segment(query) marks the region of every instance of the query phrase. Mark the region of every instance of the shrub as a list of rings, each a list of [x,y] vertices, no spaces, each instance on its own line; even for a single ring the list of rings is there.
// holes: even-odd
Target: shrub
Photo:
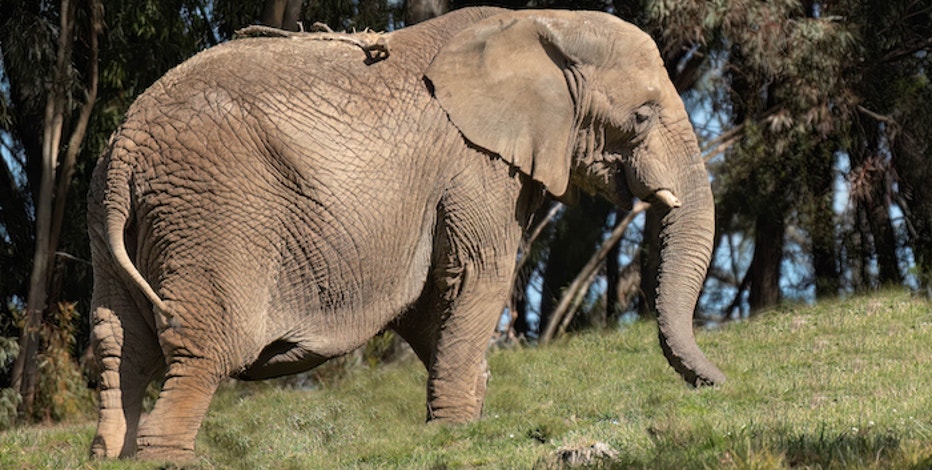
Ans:
[[[88,414],[93,406],[93,399],[74,354],[76,326],[76,318],[75,303],[60,303],[51,309],[49,321],[42,327],[41,338],[45,349],[38,355],[37,388],[32,418],[36,420],[49,420],[60,421]]]
[[[21,397],[16,391],[10,388],[2,388],[0,391],[0,431],[10,428],[15,423],[19,406],[21,402]],[[6,372],[15,360],[19,352],[19,345],[15,338],[0,337],[0,371]]]

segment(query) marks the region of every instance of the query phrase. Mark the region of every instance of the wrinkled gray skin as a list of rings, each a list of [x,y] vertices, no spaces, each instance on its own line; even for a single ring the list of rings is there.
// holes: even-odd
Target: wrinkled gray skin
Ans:
[[[240,39],[205,51],[169,72],[138,99],[98,163],[89,194],[89,224],[95,278],[93,308],[94,347],[102,368],[99,427],[91,449],[94,456],[184,460],[193,457],[195,436],[217,386],[224,377],[259,379],[303,371],[358,347],[381,330],[391,328],[407,340],[428,369],[428,418],[457,423],[480,416],[487,380],[485,347],[506,299],[519,240],[533,210],[546,194],[570,199],[578,187],[628,207],[633,196],[652,202],[663,215],[658,305],[661,345],[671,365],[692,385],[721,383],[725,376],[696,348],[691,317],[711,254],[714,208],[707,176],[687,114],[648,35],[608,14],[479,8],[459,11],[382,37],[391,54],[386,60],[366,62],[362,49],[348,42],[313,37]],[[138,427],[145,386],[161,372],[167,377],[150,416]]]

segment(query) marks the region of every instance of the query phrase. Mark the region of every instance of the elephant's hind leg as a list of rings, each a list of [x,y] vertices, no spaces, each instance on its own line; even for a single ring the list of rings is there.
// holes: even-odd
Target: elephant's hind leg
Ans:
[[[91,447],[92,457],[103,458],[127,457],[135,454],[137,429],[142,409],[142,402],[147,386],[164,365],[163,357],[154,333],[119,279],[99,270],[95,275],[92,325],[93,347],[101,372],[99,388],[100,399],[99,403],[100,411],[97,431]]]
[[[168,303],[174,317],[159,331],[159,341],[166,359],[167,369],[164,382],[153,409],[140,427],[138,442],[138,458],[148,460],[181,462],[190,461],[195,457],[194,446],[197,433],[219,383],[229,372],[221,361],[222,353],[217,350],[218,338],[224,338],[224,333],[216,331],[221,325],[211,325],[190,320],[209,316],[205,312],[220,311],[217,305],[193,304],[175,301]]]

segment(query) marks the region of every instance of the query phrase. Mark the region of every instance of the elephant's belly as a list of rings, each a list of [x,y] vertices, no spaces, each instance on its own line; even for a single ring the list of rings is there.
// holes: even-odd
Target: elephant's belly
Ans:
[[[355,234],[356,243],[340,244],[337,236],[326,238],[310,233],[304,241],[286,240],[287,251],[290,255],[277,271],[279,275],[272,299],[265,312],[266,326],[257,331],[252,343],[262,348],[240,376],[247,379],[261,379],[306,371],[329,359],[346,354],[360,347],[411,308],[423,292],[430,272],[436,211],[426,209],[416,222],[402,225],[402,229],[383,227],[374,234]],[[394,226],[396,219],[389,217]]]
[[[388,323],[408,309],[407,305],[396,305],[384,304],[379,309],[347,311],[316,312],[301,317],[289,330],[265,346],[238,377],[247,380],[259,380],[303,372],[311,369],[330,359],[349,353],[364,345],[367,341],[386,328]],[[384,312],[390,312],[387,316]]]
[[[427,259],[415,264],[423,264],[410,272],[397,276],[394,289],[358,294],[350,305],[331,306],[311,301],[303,304],[288,303],[270,306],[268,314],[269,322],[263,336],[254,338],[253,343],[262,347],[254,359],[238,377],[248,380],[257,380],[298,373],[314,368],[327,360],[349,353],[362,346],[410,308],[416,302],[424,288],[428,269]]]
[[[329,359],[307,349],[299,343],[285,340],[278,340],[264,348],[257,359],[236,377],[243,380],[259,380],[299,373],[314,368]]]

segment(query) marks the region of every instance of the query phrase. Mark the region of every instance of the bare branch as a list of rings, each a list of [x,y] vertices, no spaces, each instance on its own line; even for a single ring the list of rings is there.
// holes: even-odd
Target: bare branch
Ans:
[[[739,307],[744,293],[750,286],[750,269],[748,269],[739,286],[733,300],[726,309],[724,313],[726,318],[730,318],[734,310]]]
[[[928,37],[923,40],[909,44],[905,48],[888,51],[880,61],[884,63],[894,62],[903,58],[914,55],[918,52],[932,48],[932,37]]]
[[[518,251],[522,255],[517,260],[512,275],[510,283],[512,293],[506,305],[511,313],[511,318],[506,333],[511,336],[514,329],[514,324],[517,319],[515,308],[515,297],[514,293],[517,286],[519,277],[522,269],[529,259],[528,255],[531,248],[534,243],[546,227],[552,220],[563,206],[561,203],[555,203],[550,210],[541,220],[536,223],[534,227],[522,241]]]
[[[583,298],[585,293],[594,280],[599,267],[615,244],[620,240],[627,228],[636,216],[650,207],[649,203],[638,201],[632,209],[616,227],[593,256],[589,260],[574,280],[565,291],[553,313],[545,330],[540,337],[541,344],[547,344],[553,339],[559,324],[559,336],[565,332]]]
[[[517,274],[527,261],[528,257],[527,255],[531,247],[543,230],[553,219],[562,207],[562,204],[556,203],[551,209],[544,218],[541,219],[535,226],[529,234],[522,242],[519,251],[522,255],[517,261],[514,271],[512,286],[517,275]]]
[[[54,256],[73,261],[86,265],[90,266],[93,264],[89,260],[83,259],[68,253],[60,251],[56,251]]]
[[[704,156],[704,161],[708,162],[716,156],[725,152],[743,137],[744,124],[740,124],[721,134],[717,137],[706,142],[701,152]]]
[[[857,105],[857,109],[864,114],[878,121],[883,122],[889,124],[896,124],[895,120],[891,118],[872,111],[861,105]]]

